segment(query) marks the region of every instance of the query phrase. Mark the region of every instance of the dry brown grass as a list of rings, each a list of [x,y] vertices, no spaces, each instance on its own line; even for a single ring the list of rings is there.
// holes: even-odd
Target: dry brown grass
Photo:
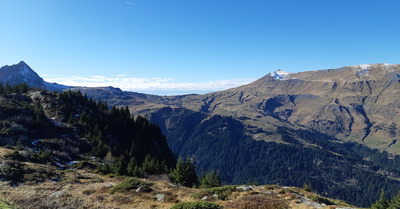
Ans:
[[[2,147],[0,147],[0,157],[4,157],[13,153],[15,151],[13,150],[8,148]]]
[[[255,209],[284,209],[289,208],[289,202],[281,198],[279,198],[275,195],[250,195],[234,201],[226,203],[225,206],[227,208],[236,208]]]
[[[110,178],[86,172],[81,170],[66,172],[64,180],[59,182],[52,182],[50,181],[33,185],[23,185],[18,187],[14,187],[3,184],[0,187],[0,197],[10,202],[23,208],[74,208],[118,208],[122,209],[127,208],[170,208],[176,203],[180,201],[179,195],[185,195],[193,189],[185,188],[174,188],[168,185],[167,181],[155,182],[152,187],[157,191],[149,193],[138,193],[135,191],[130,191],[114,194],[106,193],[110,188],[121,182],[124,178]],[[165,202],[156,202],[155,195],[162,192],[165,196]],[[83,176],[86,178],[77,179]]]
[[[109,189],[122,182],[125,178],[123,177],[112,178],[96,174],[83,170],[68,170],[62,171],[63,177],[59,182],[46,181],[42,183],[32,184],[27,184],[17,187],[8,186],[6,182],[0,182],[0,198],[23,208],[31,209],[64,208],[82,208],[111,209],[113,208],[126,209],[130,208],[151,209],[157,208],[164,209],[170,208],[177,203],[182,202],[190,202],[199,201],[192,195],[203,190],[183,187],[178,188],[171,186],[169,182],[161,179],[165,177],[155,177],[162,180],[154,181],[151,181],[152,185],[150,186],[153,191],[149,193],[137,192],[133,190],[112,194],[108,193]],[[228,208],[263,208],[267,209],[272,208],[311,208],[306,206],[294,203],[296,196],[289,192],[281,193],[283,189],[277,186],[262,186],[254,188],[256,190],[243,192],[238,190],[227,196],[226,200],[216,200],[215,202]],[[164,202],[159,202],[155,199],[157,194],[165,194]],[[29,166],[44,169],[49,169],[45,165],[29,164]],[[298,189],[290,188],[297,193],[310,194]],[[141,179],[145,182],[150,180]]]

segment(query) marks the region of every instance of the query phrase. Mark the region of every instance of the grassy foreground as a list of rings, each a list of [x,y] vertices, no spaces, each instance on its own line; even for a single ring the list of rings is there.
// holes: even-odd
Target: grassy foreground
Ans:
[[[0,208],[3,209],[18,209],[18,207],[16,207],[9,203],[0,199]]]
[[[224,208],[293,208],[303,209],[319,207],[324,208],[351,207],[343,202],[322,197],[313,193],[298,188],[288,187],[281,187],[273,185],[255,186],[243,186],[241,189],[235,186],[225,186],[208,189],[199,189],[182,187],[178,187],[168,182],[166,176],[153,176],[149,179],[139,179],[127,177],[116,177],[112,178],[92,173],[82,170],[71,170],[66,172],[67,179],[57,182],[47,181],[39,184],[35,183],[21,185],[17,187],[9,186],[2,182],[0,186],[0,198],[5,201],[0,201],[0,208],[15,208],[6,202],[11,202],[16,206],[23,208],[116,208],[124,209],[133,208],[139,208],[144,209],[149,208],[181,208],[191,202],[195,205],[218,205]]]

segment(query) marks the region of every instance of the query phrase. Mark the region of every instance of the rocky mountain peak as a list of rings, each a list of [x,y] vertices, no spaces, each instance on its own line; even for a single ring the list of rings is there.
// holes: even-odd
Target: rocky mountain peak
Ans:
[[[61,91],[64,89],[69,89],[70,87],[53,83],[49,83],[45,81],[28,65],[24,61],[20,61],[19,63],[10,66],[6,65],[0,68],[0,82],[4,84],[4,85],[8,83],[11,86],[19,84],[24,83],[31,87],[46,89],[51,91],[55,90],[57,91]]]
[[[4,84],[8,83],[10,85],[14,85],[22,83],[25,83],[33,87],[42,87],[44,86],[44,82],[42,78],[28,66],[25,62],[22,61],[18,63],[19,64],[9,66],[7,65],[3,67],[0,68],[0,82],[4,83]]]
[[[284,80],[289,79],[291,73],[286,72],[280,69],[277,70],[269,74],[272,77],[278,80]]]

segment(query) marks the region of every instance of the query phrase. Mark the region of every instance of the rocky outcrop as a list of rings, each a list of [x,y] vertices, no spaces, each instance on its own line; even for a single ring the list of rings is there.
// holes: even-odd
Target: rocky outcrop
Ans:
[[[4,85],[8,84],[12,86],[23,83],[26,83],[28,86],[33,87],[50,90],[51,91],[61,91],[65,89],[69,89],[69,87],[67,86],[62,85],[54,83],[49,83],[45,81],[34,71],[24,62],[22,61],[17,64],[9,66],[7,65],[0,68],[0,82],[4,84]]]

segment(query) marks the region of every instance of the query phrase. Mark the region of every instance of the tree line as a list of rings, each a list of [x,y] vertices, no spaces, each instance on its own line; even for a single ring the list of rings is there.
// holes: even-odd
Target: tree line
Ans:
[[[355,143],[341,143],[336,139],[321,133],[303,130],[294,130],[286,128],[279,128],[278,132],[282,135],[282,140],[291,143],[287,144],[261,141],[257,141],[246,135],[245,127],[238,121],[230,117],[214,116],[207,119],[207,115],[180,109],[164,108],[151,115],[152,121],[159,124],[161,128],[166,134],[171,149],[182,157],[191,156],[198,173],[204,170],[208,171],[212,169],[221,170],[221,178],[224,184],[244,184],[248,182],[257,182],[261,184],[277,184],[283,186],[292,186],[301,187],[305,184],[309,184],[316,192],[322,195],[337,199],[341,199],[358,206],[368,207],[379,198],[379,192],[383,189],[392,198],[398,191],[400,187],[400,182],[379,173],[378,171],[387,171],[394,178],[399,178],[400,165],[398,156],[391,156]],[[174,121],[174,129],[166,129],[166,119]],[[298,139],[314,144],[319,146],[303,146]],[[367,161],[367,156],[371,156]]]
[[[64,116],[66,122],[73,126],[78,127],[79,133],[93,144],[90,154],[104,159],[103,165],[99,167],[98,171],[105,174],[112,173],[119,175],[142,176],[156,174],[167,173],[170,169],[174,167],[176,162],[173,155],[168,146],[165,137],[157,125],[152,123],[144,117],[131,115],[128,107],[120,108],[113,106],[110,109],[107,104],[101,101],[96,101],[79,91],[67,91],[57,94],[57,98],[60,102],[60,111]]]

